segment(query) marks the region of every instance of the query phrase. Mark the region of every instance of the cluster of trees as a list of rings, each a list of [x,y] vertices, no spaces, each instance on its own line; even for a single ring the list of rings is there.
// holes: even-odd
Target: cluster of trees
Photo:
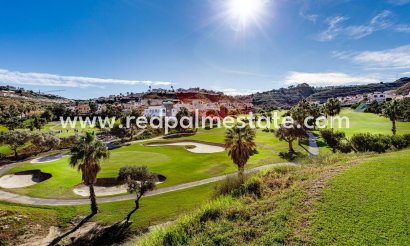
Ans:
[[[31,142],[38,153],[46,151],[49,151],[58,147],[60,143],[60,139],[52,133],[41,132],[31,133],[27,131],[21,130],[13,130],[7,132],[0,135],[0,143],[8,145],[13,152],[15,159],[18,159],[18,150],[29,142]]]
[[[295,123],[286,127],[282,125],[279,128],[275,133],[276,137],[277,137],[281,140],[288,142],[289,148],[289,153],[296,153],[293,147],[293,143],[297,138],[300,144],[302,139],[306,138],[308,129],[305,123],[305,119],[310,116],[311,118],[307,123],[315,128],[316,126],[315,124],[317,119],[322,116],[329,116],[333,117],[339,114],[341,110],[341,102],[333,98],[330,98],[322,107],[313,103],[309,103],[306,99],[301,100],[298,104],[293,107],[287,112],[286,116],[291,116]]]

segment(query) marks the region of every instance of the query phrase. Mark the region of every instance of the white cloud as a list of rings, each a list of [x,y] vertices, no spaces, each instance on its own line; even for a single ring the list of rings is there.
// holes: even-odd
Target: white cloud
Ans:
[[[399,32],[410,33],[410,25],[402,24],[395,26],[394,30],[397,32]]]
[[[312,73],[294,72],[290,72],[287,76],[285,80],[285,84],[290,85],[302,83],[307,83],[313,86],[321,86],[344,85],[348,85],[363,84],[376,83],[381,81],[376,78],[369,76],[361,76],[351,75],[344,73],[337,72],[323,73]]]
[[[391,18],[392,16],[392,11],[384,10],[378,14],[373,17],[368,24],[360,25],[352,25],[350,26],[346,25],[342,25],[350,18],[343,16],[338,16],[326,19],[326,22],[328,26],[327,29],[320,33],[318,37],[318,41],[330,41],[334,39],[339,36],[346,36],[353,39],[360,39],[369,35],[377,31],[387,29],[393,26]]]
[[[352,52],[335,52],[334,54],[336,58],[349,60],[354,63],[366,66],[366,67],[376,69],[403,69],[410,68],[410,45],[404,45],[396,48],[378,51],[374,51]]]
[[[404,5],[410,3],[410,0],[389,0],[389,2],[395,5]]]
[[[304,12],[300,11],[299,14],[299,16],[306,20],[310,21],[314,23],[316,22],[319,16],[320,15],[314,14],[305,14]]]
[[[29,72],[27,73],[22,72],[5,70],[6,69],[0,69],[0,81],[7,84],[30,85],[46,86],[65,87],[78,87],[82,88],[89,87],[102,87],[109,84],[126,85],[136,85],[140,84],[147,85],[169,85],[173,84],[172,82],[158,81],[136,80],[105,79],[99,78],[76,76],[66,76],[54,74]]]
[[[342,32],[343,28],[340,24],[347,20],[348,20],[348,18],[343,16],[335,16],[337,17],[328,18],[326,21],[328,25],[328,26],[327,30],[323,31],[319,36],[319,40],[322,41],[328,41],[332,40],[336,37]]]

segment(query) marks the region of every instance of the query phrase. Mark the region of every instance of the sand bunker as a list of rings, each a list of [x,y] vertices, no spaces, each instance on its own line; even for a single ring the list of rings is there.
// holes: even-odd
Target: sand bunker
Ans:
[[[39,170],[28,170],[30,171],[25,171],[12,174],[5,175],[1,177],[0,178],[0,187],[3,188],[17,188],[30,186],[44,181],[52,177],[52,175],[48,173],[44,173]]]
[[[65,153],[67,154],[57,154],[46,156],[41,157],[33,159],[32,161],[31,159],[31,163],[43,163],[55,161],[61,159],[62,157],[70,155],[71,154]]]
[[[192,148],[187,148],[188,151],[195,153],[214,153],[221,152],[225,151],[224,147],[219,146],[210,144],[196,142],[186,141],[180,141],[182,142],[166,143],[161,143],[149,144],[146,146],[195,146]]]
[[[107,196],[120,194],[127,193],[127,186],[128,185],[119,183],[117,179],[115,178],[99,178],[94,186],[94,188],[96,195],[97,196],[101,197],[102,196]],[[89,187],[85,185],[81,184],[82,185],[79,185],[75,188],[73,190],[74,193],[81,196],[88,197],[89,195]],[[164,182],[166,179],[166,177],[158,174],[158,179],[160,181],[156,183],[158,184]]]

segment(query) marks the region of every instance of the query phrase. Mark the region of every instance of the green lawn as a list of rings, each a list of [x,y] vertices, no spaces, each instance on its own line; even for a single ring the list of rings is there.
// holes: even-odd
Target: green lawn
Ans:
[[[340,130],[345,132],[347,137],[351,137],[353,134],[358,133],[368,132],[373,133],[387,134],[391,134],[392,123],[389,119],[372,113],[365,113],[355,112],[350,109],[344,108],[341,112],[340,116],[345,116],[349,117],[350,121],[350,128],[346,128],[344,124]],[[410,133],[410,122],[397,122],[397,133],[400,134]]]
[[[410,149],[401,151],[387,154],[349,169],[329,182],[327,186],[323,191],[319,202],[313,216],[311,231],[314,240],[313,244],[322,245],[410,245],[410,215],[410,164],[408,160],[410,156]]]

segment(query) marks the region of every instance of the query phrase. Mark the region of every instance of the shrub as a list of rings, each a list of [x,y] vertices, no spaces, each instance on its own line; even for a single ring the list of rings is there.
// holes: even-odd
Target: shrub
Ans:
[[[218,197],[218,196],[231,194],[234,190],[239,189],[244,182],[243,179],[235,175],[231,175],[233,176],[228,176],[220,183],[215,187],[214,193],[214,197]]]
[[[402,149],[408,147],[410,143],[408,142],[404,136],[401,136],[395,135],[391,137],[391,144],[397,149]]]
[[[324,129],[326,130],[321,130],[320,133],[321,136],[325,142],[333,151],[335,153],[339,148],[342,144],[342,140],[346,137],[345,136],[344,132],[334,131],[330,129]],[[347,151],[346,146],[343,146],[344,149],[342,150]]]
[[[407,144],[408,147],[410,144],[410,134],[404,134],[403,137],[405,140]]]
[[[352,143],[359,152],[367,152],[371,151],[379,153],[387,152],[386,151],[391,148],[392,144],[391,137],[386,135],[378,134],[377,134],[364,133],[354,134],[351,140]]]
[[[227,195],[231,194],[232,196],[237,197],[248,194],[254,195],[260,197],[262,193],[262,186],[260,178],[256,176],[252,176],[243,178],[241,178],[235,175],[236,176],[227,176],[227,178],[215,187],[214,198],[223,195]]]
[[[247,180],[243,186],[242,193],[241,195],[248,194],[252,194],[260,198],[262,193],[262,187],[261,180],[260,178],[256,176],[253,176]]]
[[[350,143],[343,143],[343,142],[339,144],[338,149],[341,153],[350,153],[352,151],[352,147]]]

